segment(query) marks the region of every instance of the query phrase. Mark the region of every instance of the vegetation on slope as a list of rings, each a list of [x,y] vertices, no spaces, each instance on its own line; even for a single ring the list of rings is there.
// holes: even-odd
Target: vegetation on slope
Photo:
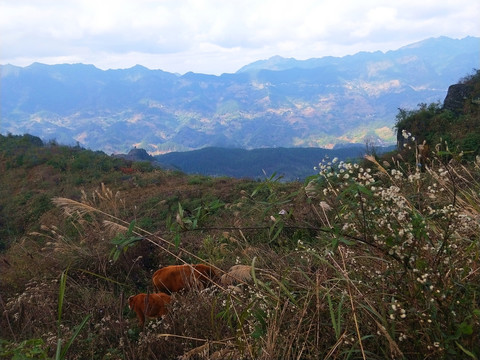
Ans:
[[[65,148],[54,144],[42,145],[35,137],[1,137],[2,221],[3,252],[0,263],[1,282],[0,358],[141,359],[399,359],[454,358],[477,359],[480,352],[480,161],[445,143],[433,144],[423,167],[410,128],[404,127],[404,153],[381,159],[369,155],[362,164],[352,164],[326,158],[319,163],[318,174],[304,183],[282,183],[272,176],[259,183],[246,180],[194,176],[128,163],[79,148]],[[226,272],[235,264],[243,265],[242,282],[235,286],[223,284],[202,291],[193,290],[175,294],[167,316],[149,321],[143,330],[125,303],[130,294],[153,291],[151,276],[159,266],[184,263],[206,262]]]
[[[30,185],[55,198],[37,217],[27,218],[7,245],[1,261],[2,357],[50,358],[72,338],[68,358],[136,359],[145,358],[310,358],[431,358],[473,357],[480,351],[479,266],[480,167],[477,161],[462,165],[454,153],[447,162],[444,156],[433,157],[428,171],[420,172],[417,167],[396,160],[381,165],[371,156],[370,167],[325,160],[319,166],[319,175],[303,185],[298,183],[281,184],[273,178],[260,182],[192,176],[157,170],[127,176],[113,167],[100,178],[85,173],[82,183],[76,185],[73,172],[53,172],[42,180],[48,182],[54,174],[60,177],[60,186],[18,184],[21,193]],[[250,281],[236,287],[222,287],[176,294],[169,314],[161,320],[152,320],[141,330],[125,299],[132,294],[152,291],[151,275],[159,266],[184,262],[208,262],[225,271],[235,264],[251,265]],[[46,160],[35,165],[12,168],[2,174],[31,176],[52,168]],[[59,280],[64,279],[62,318],[58,321]],[[16,155],[2,150],[2,167],[15,162]],[[58,146],[37,147],[40,154],[47,149],[58,156]],[[102,159],[104,155],[91,153],[93,163]],[[84,321],[85,325],[77,334],[74,329]]]
[[[419,109],[415,110],[400,109],[397,118],[397,141],[402,144],[404,131],[415,135],[418,144],[424,143],[431,147],[441,143],[447,143],[451,149],[457,148],[463,150],[465,159],[473,160],[475,156],[480,154],[480,70],[476,70],[472,75],[466,77],[458,84],[452,85],[443,105],[437,104],[419,104]]]
[[[47,211],[52,208],[51,199],[54,196],[78,197],[78,187],[87,187],[97,186],[101,182],[108,184],[116,184],[125,180],[125,174],[120,170],[130,168],[134,170],[151,171],[152,167],[145,163],[134,164],[120,159],[113,158],[101,152],[95,152],[78,147],[72,147],[60,146],[54,142],[45,145],[39,138],[30,135],[16,136],[11,134],[6,136],[0,135],[0,180],[2,185],[0,189],[0,249],[7,247],[11,241],[20,239],[24,234],[38,228],[38,222]]]

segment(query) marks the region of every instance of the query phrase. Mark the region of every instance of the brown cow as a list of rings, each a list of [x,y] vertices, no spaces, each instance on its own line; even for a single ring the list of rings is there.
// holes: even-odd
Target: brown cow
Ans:
[[[156,271],[153,276],[153,283],[157,292],[162,291],[168,293],[177,292],[185,288],[197,287],[201,288],[206,287],[219,280],[219,276],[214,268],[210,266],[202,264],[197,264],[195,265],[173,265],[162,268]]]
[[[158,317],[166,314],[167,310],[166,305],[171,302],[171,297],[167,294],[163,293],[149,294],[141,293],[139,294],[130,296],[128,300],[130,309],[136,312],[140,324],[143,328],[145,321],[145,317],[151,318]]]

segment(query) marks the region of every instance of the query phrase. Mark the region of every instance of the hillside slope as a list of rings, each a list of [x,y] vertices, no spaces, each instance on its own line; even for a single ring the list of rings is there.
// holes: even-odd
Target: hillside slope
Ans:
[[[42,142],[33,136],[0,136],[0,240],[0,287],[2,314],[0,318],[0,359],[46,359],[62,353],[71,359],[173,359],[185,358],[284,359],[342,357],[355,353],[362,358],[385,359],[465,358],[480,351],[480,262],[479,258],[480,240],[480,163],[439,156],[425,173],[396,157],[380,162],[372,156],[363,164],[321,163],[318,174],[306,183],[281,183],[272,178],[258,181],[192,176],[145,166],[77,147],[70,148]],[[165,317],[149,319],[143,328],[127,304],[131,295],[153,293],[152,275],[159,267],[182,264],[209,263],[223,276],[207,289],[191,288],[173,294]]]
[[[463,153],[465,158],[473,159],[480,154],[480,69],[473,74],[466,77],[460,82],[450,86],[446,97],[442,105],[436,104],[420,104],[418,110],[410,110],[400,109],[397,119],[397,140],[400,145],[407,141],[402,134],[406,132],[416,137],[418,144],[424,143],[432,149],[438,144],[443,145],[447,143],[451,151]]]

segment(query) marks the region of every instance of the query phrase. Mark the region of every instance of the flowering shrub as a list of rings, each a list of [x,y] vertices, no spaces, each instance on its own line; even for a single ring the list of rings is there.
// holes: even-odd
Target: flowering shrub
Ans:
[[[343,237],[355,241],[349,250],[353,252],[350,258],[345,259],[345,275],[352,281],[363,299],[357,299],[359,308],[367,309],[366,314],[384,327],[386,339],[392,356],[399,357],[415,354],[420,358],[427,355],[435,357],[466,356],[479,351],[479,331],[480,307],[478,301],[479,289],[478,259],[480,226],[479,199],[479,163],[469,168],[459,163],[460,156],[437,149],[437,156],[431,159],[430,164],[424,172],[417,166],[403,163],[396,159],[380,164],[373,156],[366,156],[367,163],[358,164],[323,162],[319,168],[319,188],[314,197],[322,209],[327,203],[329,210],[329,224],[337,237]],[[410,134],[404,133],[405,139],[411,141],[416,140]]]

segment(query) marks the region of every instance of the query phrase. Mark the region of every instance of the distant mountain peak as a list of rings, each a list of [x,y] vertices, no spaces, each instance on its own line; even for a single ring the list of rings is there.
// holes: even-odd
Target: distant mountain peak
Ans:
[[[248,72],[248,71],[265,69],[272,70],[282,70],[286,68],[289,68],[295,65],[299,61],[293,58],[285,58],[279,55],[275,55],[265,60],[259,60],[252,63],[243,67],[237,71],[237,73]]]
[[[431,48],[437,46],[446,46],[446,44],[450,44],[451,47],[456,45],[461,46],[461,42],[462,44],[468,43],[473,46],[480,47],[480,38],[476,37],[469,36],[459,39],[451,38],[444,36],[437,37],[433,37],[421,40],[407,45],[399,48],[398,50],[417,49],[422,47]]]
[[[150,71],[150,69],[142,65],[138,64],[137,64],[132,67],[126,70],[146,71]]]

